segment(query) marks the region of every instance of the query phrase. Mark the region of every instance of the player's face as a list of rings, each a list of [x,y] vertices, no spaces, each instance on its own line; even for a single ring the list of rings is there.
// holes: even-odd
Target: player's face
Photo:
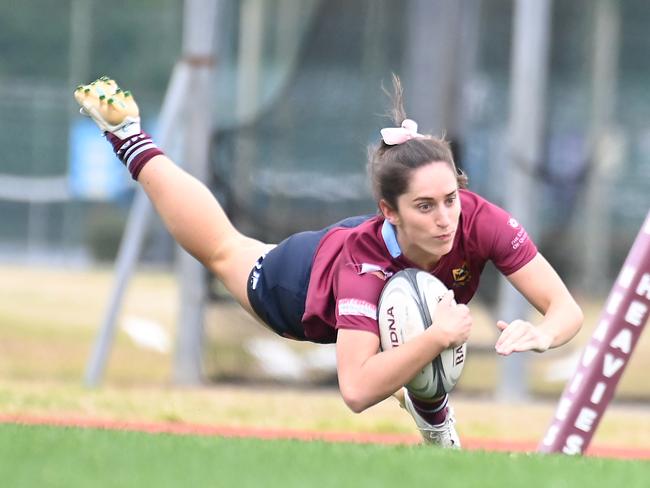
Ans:
[[[452,168],[444,162],[433,162],[413,170],[407,191],[398,197],[396,210],[390,212],[389,220],[397,229],[397,237],[402,251],[408,259],[428,270],[438,262],[440,258],[451,251],[458,226],[461,207],[458,191],[457,179]]]

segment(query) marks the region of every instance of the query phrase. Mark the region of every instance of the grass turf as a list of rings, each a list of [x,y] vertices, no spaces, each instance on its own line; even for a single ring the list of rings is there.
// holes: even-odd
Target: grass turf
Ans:
[[[315,486],[322,487],[407,486],[413,483],[452,487],[480,486],[485,488],[506,486],[557,487],[643,486],[650,477],[650,462],[622,461],[609,459],[461,451],[453,452],[422,446],[390,446],[280,440],[236,439],[157,434],[89,429],[12,425],[0,425],[0,471],[3,485],[17,488],[38,486],[57,487],[154,487],[235,486],[294,487]]]

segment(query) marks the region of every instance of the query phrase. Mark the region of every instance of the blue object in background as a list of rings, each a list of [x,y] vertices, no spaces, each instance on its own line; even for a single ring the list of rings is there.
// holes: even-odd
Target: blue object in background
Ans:
[[[75,122],[71,128],[70,135],[71,160],[69,170],[69,179],[70,191],[74,198],[101,201],[116,200],[132,188],[133,184],[128,173],[113,153],[111,146],[107,142],[95,124],[91,120],[83,118]]]

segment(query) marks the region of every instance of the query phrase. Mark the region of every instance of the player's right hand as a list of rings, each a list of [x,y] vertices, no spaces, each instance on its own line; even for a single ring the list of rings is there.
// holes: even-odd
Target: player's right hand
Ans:
[[[104,76],[86,85],[79,85],[74,92],[75,99],[81,107],[80,113],[90,117],[103,132],[108,132],[123,140],[141,132],[140,124],[139,109],[131,93],[121,89],[113,79]]]
[[[455,347],[464,344],[468,340],[471,330],[473,322],[469,307],[464,304],[457,304],[455,303],[453,290],[449,290],[442,298],[436,307],[432,326],[428,329],[435,329],[440,336],[445,347]]]

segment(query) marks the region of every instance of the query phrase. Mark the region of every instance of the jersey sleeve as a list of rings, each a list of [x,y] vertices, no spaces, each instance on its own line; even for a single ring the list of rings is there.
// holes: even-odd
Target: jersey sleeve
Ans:
[[[379,330],[377,320],[377,310],[379,297],[383,288],[385,281],[373,273],[363,273],[353,264],[342,265],[339,272],[334,291],[336,299],[336,329],[349,329],[369,331],[379,336]]]
[[[502,274],[509,275],[520,269],[537,255],[538,250],[523,226],[505,210],[486,201],[477,219],[480,234],[479,245],[486,258],[491,260]]]

